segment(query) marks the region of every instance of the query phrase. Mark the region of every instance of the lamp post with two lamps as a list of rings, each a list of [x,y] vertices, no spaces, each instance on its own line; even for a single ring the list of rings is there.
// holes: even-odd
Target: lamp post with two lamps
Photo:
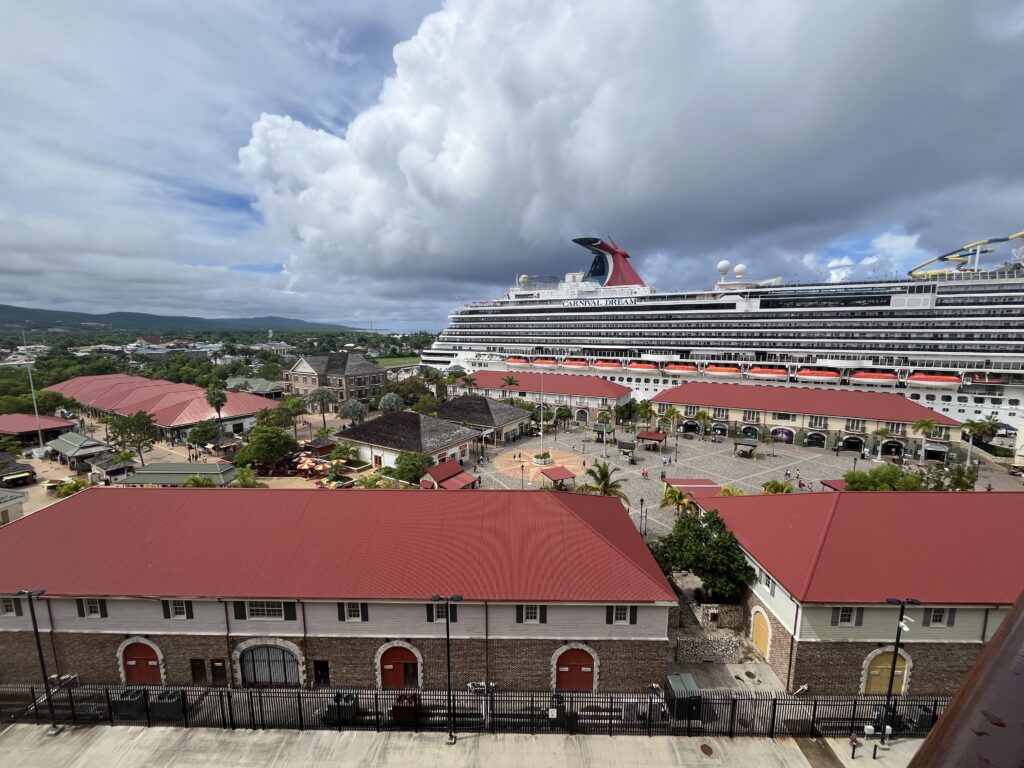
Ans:
[[[885,603],[899,607],[899,613],[891,666],[882,724],[882,730],[880,742],[883,746],[888,742],[888,732],[893,726],[895,719],[895,713],[891,704],[897,663],[899,656],[900,641],[902,632],[906,630],[905,619],[906,605],[917,606],[921,605],[920,601],[913,598],[900,599],[894,598],[888,598]]]
[[[645,500],[642,496],[639,501],[640,505],[640,510],[639,531],[642,535],[646,535],[647,529],[647,524],[645,514]]]
[[[57,723],[42,646],[37,619],[33,602],[45,594],[45,589],[30,590],[26,589],[20,589],[15,594],[27,598],[40,667],[48,709],[52,725],[48,735],[56,735],[61,729]]]
[[[445,603],[445,624],[447,679],[447,708],[448,734],[446,742],[449,745],[455,745],[457,738],[454,731],[452,683],[451,673],[450,615],[453,603],[457,603],[463,601],[463,596],[459,594],[454,594],[447,596],[436,594],[431,597],[432,603]]]

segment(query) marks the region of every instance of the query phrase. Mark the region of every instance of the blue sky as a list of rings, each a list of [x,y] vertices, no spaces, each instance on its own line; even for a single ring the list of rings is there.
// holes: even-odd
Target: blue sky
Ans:
[[[54,2],[8,5],[0,39],[0,303],[101,311],[116,309],[214,316],[274,314],[400,329],[440,327],[457,303],[499,294],[522,272],[555,273],[584,268],[590,259],[569,240],[580,235],[610,235],[631,252],[641,274],[663,288],[707,287],[721,258],[748,264],[750,277],[835,280],[900,272],[931,253],[1024,228],[1024,153],[1019,152],[1024,74],[1024,3],[911,0],[880,5],[782,0],[608,3],[597,0],[287,3],[272,0],[135,4]]]

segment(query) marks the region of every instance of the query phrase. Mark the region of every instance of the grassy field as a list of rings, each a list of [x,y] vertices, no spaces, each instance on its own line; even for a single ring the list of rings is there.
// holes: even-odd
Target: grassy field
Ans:
[[[384,367],[395,366],[401,366],[419,364],[421,359],[417,356],[411,356],[409,357],[384,357],[375,359],[374,362],[379,365]]]

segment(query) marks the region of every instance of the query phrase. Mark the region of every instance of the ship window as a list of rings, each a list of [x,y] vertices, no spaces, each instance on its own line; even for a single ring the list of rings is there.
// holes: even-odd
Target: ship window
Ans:
[[[958,413],[965,413],[965,409],[961,408],[962,409],[958,409]]]
[[[942,395],[941,398],[942,402],[951,402],[952,398],[951,396],[947,395]]]
[[[648,378],[646,378],[642,381],[646,384],[649,384],[651,380]]]
[[[984,404],[985,402],[985,398],[981,397],[975,397],[974,399],[974,403],[977,404]]]
[[[1020,403],[1019,399],[1009,399],[1008,401],[1008,405],[1013,406],[1018,406]]]
[[[632,383],[633,381],[632,377],[627,377],[626,380],[627,383]]]
[[[925,397],[926,401],[930,402],[935,400],[935,395],[929,394],[928,393]]]
[[[960,403],[964,403],[968,402],[968,398],[965,396],[958,396],[957,398],[957,402]]]
[[[916,393],[912,393],[914,394],[910,394],[910,399],[915,400],[919,400],[920,398],[920,394]]]

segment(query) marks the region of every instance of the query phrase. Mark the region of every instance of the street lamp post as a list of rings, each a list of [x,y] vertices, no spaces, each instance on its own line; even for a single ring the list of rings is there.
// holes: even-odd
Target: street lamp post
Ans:
[[[677,431],[674,437],[675,446],[674,453],[674,462],[678,464],[678,442],[679,436]]]
[[[646,522],[644,514],[645,500],[642,496],[639,501],[640,505],[640,529],[641,535],[646,535]]]
[[[61,731],[60,727],[57,723],[49,683],[35,609],[34,608],[34,600],[45,594],[45,590],[41,589],[32,590],[22,589],[15,594],[26,596],[29,607],[34,636],[48,709],[52,725],[48,735],[55,735]]]
[[[451,676],[450,616],[451,604],[461,602],[464,597],[458,593],[446,596],[436,594],[431,597],[432,602],[445,604],[446,655],[447,673],[447,706],[448,734],[446,743],[453,746],[457,740],[454,730],[453,707],[453,698]]]
[[[859,457],[855,456],[853,458],[853,471],[856,471],[858,458]]]
[[[907,605],[921,605],[921,601],[911,598],[903,600],[893,598],[887,598],[886,603],[899,607],[899,613],[890,674],[883,717],[881,737],[879,742],[884,745],[888,742],[887,728],[892,729],[895,718],[891,702],[901,637],[904,626],[905,609]]]
[[[521,463],[520,470],[521,468],[521,490],[525,490],[525,465]]]

